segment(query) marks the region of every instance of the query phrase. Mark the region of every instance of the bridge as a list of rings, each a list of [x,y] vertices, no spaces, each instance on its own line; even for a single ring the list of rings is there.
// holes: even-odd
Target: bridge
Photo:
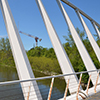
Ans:
[[[20,80],[18,81],[8,82],[0,83],[1,86],[7,84],[21,83],[20,84],[22,88],[22,92],[25,100],[30,100],[32,99],[37,100],[41,100],[43,99],[37,83],[36,81],[38,80],[52,78],[52,82],[53,83],[55,77],[64,77],[65,80],[67,85],[66,88],[64,96],[65,97],[60,99],[60,100],[65,99],[72,100],[72,98],[76,100],[86,98],[89,96],[94,95],[95,93],[100,91],[99,87],[100,87],[98,84],[100,83],[99,70],[96,69],[96,67],[91,59],[91,58],[77,32],[76,31],[74,26],[62,4],[61,1],[68,5],[75,10],[76,14],[77,14],[80,21],[86,33],[94,51],[98,59],[99,62],[100,60],[100,50],[98,45],[92,35],[89,29],[86,24],[81,15],[85,16],[90,21],[93,26],[99,37],[100,39],[100,33],[98,29],[99,27],[100,29],[100,25],[94,20],[77,7],[66,0],[56,0],[63,16],[71,33],[71,34],[79,52],[82,59],[87,70],[86,72],[82,72],[76,73],[75,72],[71,63],[63,47],[55,29],[48,15],[44,6],[43,5],[41,0],[36,0],[36,2],[42,17],[47,30],[49,36],[53,46],[55,52],[62,71],[63,75],[54,76],[41,78],[35,78],[31,68],[31,66],[28,59],[23,45],[21,39],[19,35],[19,32],[16,25],[12,14],[7,0],[0,0],[0,3],[1,9],[6,27],[10,43],[13,55],[15,61],[16,67],[18,74]],[[80,83],[81,83],[82,74],[84,73],[88,73],[89,75],[89,79],[88,83],[87,88],[88,89],[84,90],[83,89]],[[51,85],[50,91],[48,94],[48,100],[50,100],[51,96],[51,93],[53,84],[52,83]],[[90,84],[90,79],[94,87],[89,88]],[[66,98],[68,90],[71,95]],[[80,74],[80,78],[78,80],[77,74]],[[74,86],[73,84],[74,81]]]

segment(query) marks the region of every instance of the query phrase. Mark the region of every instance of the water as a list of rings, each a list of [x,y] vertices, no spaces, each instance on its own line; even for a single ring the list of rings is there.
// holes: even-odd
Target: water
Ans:
[[[0,86],[0,100],[24,100],[20,84],[14,84],[12,85]],[[53,89],[52,93],[51,100],[56,100],[63,97],[65,89],[65,85],[66,85],[64,80],[63,79],[55,78],[54,83]],[[18,80],[18,77],[16,69],[14,68],[0,67],[0,82],[8,81],[17,80]],[[47,100],[49,89],[51,83],[51,79],[45,79],[47,80],[43,80],[37,81],[38,86],[40,90],[43,100]],[[41,77],[46,76],[45,74],[38,72],[34,71],[35,77]]]

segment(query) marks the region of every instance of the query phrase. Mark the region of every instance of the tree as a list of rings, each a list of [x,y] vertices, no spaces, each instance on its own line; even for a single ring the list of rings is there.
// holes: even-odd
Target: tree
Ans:
[[[0,64],[4,66],[15,66],[12,54],[9,41],[8,38],[4,39],[5,38],[1,38],[0,41]]]
[[[71,46],[75,45],[74,41],[69,29],[68,30],[68,36],[63,36],[65,39],[69,44]],[[76,30],[80,37],[82,41],[84,40],[85,36],[85,32],[84,31],[80,31],[79,27],[78,29],[77,27]]]
[[[64,36],[64,37],[66,40],[68,42],[63,45],[65,49],[65,51],[66,51],[73,66],[75,71],[78,72],[84,70],[85,68],[84,64],[79,53],[75,43],[74,42],[74,41],[70,32],[69,30],[68,35],[69,36]],[[83,42],[85,38],[85,32],[84,31],[80,31],[79,28],[76,28],[76,30],[80,37]]]

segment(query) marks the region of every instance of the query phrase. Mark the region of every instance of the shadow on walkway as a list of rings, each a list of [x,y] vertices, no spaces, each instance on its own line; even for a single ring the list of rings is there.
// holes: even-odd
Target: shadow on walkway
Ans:
[[[84,100],[100,100],[100,92],[98,93],[97,93],[92,96],[91,96]]]

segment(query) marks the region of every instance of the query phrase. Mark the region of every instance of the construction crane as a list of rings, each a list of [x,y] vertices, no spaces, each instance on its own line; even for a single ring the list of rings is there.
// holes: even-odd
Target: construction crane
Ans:
[[[38,44],[38,40],[41,41],[43,39],[39,39],[39,38],[29,34],[25,33],[21,31],[18,32],[25,35],[26,35],[35,39],[36,43],[36,47]]]

